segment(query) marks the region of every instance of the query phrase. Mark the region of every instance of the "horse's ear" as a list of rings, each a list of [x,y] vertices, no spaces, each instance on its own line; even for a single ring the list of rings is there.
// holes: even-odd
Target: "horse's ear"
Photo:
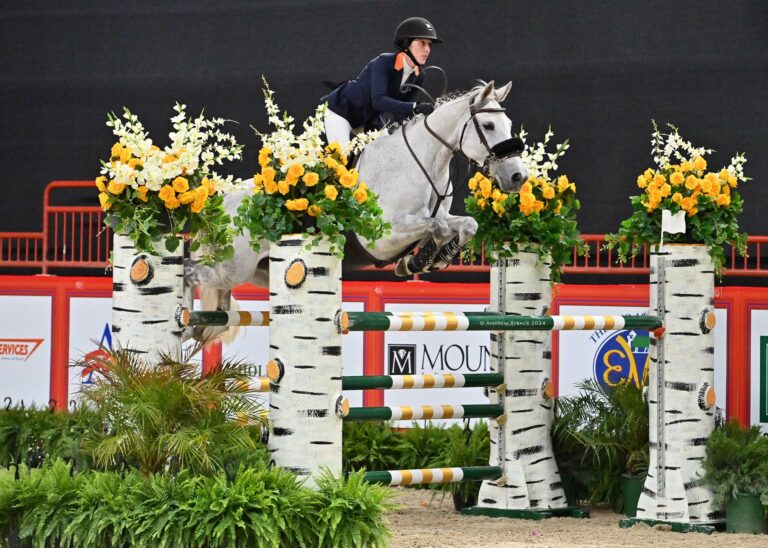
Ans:
[[[502,103],[506,98],[508,94],[512,87],[512,81],[509,82],[501,88],[495,91],[497,102]]]
[[[477,97],[477,103],[481,105],[487,102],[491,97],[494,92],[494,81],[492,80],[486,84],[479,93]]]

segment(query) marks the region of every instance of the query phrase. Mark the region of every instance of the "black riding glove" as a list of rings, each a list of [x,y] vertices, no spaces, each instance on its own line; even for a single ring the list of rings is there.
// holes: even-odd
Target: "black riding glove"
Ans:
[[[434,107],[432,104],[425,102],[416,103],[413,110],[415,114],[423,114],[427,115],[432,113],[434,111]]]

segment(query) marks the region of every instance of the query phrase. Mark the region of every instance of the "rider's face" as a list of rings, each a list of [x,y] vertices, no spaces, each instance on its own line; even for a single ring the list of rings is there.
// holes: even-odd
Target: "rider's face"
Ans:
[[[409,49],[415,58],[419,63],[423,65],[426,61],[431,51],[432,40],[428,39],[415,39],[410,43]]]

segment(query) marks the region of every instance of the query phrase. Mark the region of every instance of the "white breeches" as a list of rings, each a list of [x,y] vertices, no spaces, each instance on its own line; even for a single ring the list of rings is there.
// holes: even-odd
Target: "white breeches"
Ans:
[[[337,142],[343,147],[350,141],[350,137],[353,132],[353,129],[347,120],[343,117],[335,113],[327,108],[325,116],[325,131],[328,144],[329,143]]]

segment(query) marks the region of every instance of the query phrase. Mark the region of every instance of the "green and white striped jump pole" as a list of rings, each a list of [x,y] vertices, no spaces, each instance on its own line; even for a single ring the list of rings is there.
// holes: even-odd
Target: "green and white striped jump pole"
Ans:
[[[440,388],[481,387],[498,386],[503,383],[503,375],[498,373],[479,373],[475,374],[434,374],[412,375],[360,376],[343,376],[342,381],[342,389],[347,390],[374,389],[417,389]]]
[[[467,481],[477,481],[487,479],[495,479],[501,477],[502,469],[497,466],[477,466],[475,467],[456,467],[421,469],[378,471],[366,472],[364,478],[367,482],[394,486],[399,485],[431,484],[438,483],[447,483]]]
[[[656,329],[662,326],[661,319],[655,316],[521,316],[495,314],[441,313],[414,315],[406,314],[392,314],[373,312],[346,312],[339,316],[339,328],[342,332],[351,331],[509,331],[514,330],[537,331],[590,330]]]
[[[270,317],[267,311],[252,312],[246,311],[191,311],[185,307],[180,307],[176,313],[176,318],[180,327],[195,326],[227,326],[231,327],[238,326],[242,327],[247,326],[268,326]]]
[[[500,417],[503,413],[503,406],[492,404],[470,404],[466,405],[408,406],[373,407],[350,407],[348,413],[342,418],[347,421],[386,420],[418,420],[463,418]]]

